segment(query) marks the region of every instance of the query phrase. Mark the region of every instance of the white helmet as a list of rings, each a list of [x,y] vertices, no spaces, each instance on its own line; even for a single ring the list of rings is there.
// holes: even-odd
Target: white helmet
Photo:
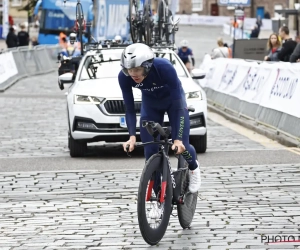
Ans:
[[[123,73],[127,76],[129,76],[128,72],[128,68],[129,69],[137,67],[141,67],[140,66],[144,68],[144,75],[148,74],[152,66],[154,57],[154,53],[150,47],[142,43],[135,43],[126,47],[122,53],[121,58],[121,64]]]
[[[120,35],[116,35],[114,39],[116,41],[114,42],[121,43],[122,39],[122,37]]]
[[[186,40],[182,40],[181,43],[181,47],[188,47],[188,41]]]
[[[77,36],[76,33],[71,33],[69,37],[71,45],[72,44],[74,44],[76,40]]]

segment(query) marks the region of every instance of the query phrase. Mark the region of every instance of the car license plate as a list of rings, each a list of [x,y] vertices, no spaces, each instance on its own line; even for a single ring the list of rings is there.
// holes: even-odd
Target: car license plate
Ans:
[[[127,128],[126,120],[125,116],[121,116],[123,117],[120,117],[120,126],[124,128]],[[137,128],[140,127],[140,117],[137,117],[137,121],[136,126]]]

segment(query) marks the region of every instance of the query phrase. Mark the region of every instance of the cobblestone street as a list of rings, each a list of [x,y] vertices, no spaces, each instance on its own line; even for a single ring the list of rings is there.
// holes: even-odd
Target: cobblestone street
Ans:
[[[1,189],[0,200],[0,249],[133,249],[142,249],[147,248],[140,234],[137,222],[136,209],[136,197],[140,172],[134,171],[79,171],[9,173],[0,174]],[[281,249],[296,249],[295,243],[285,243],[264,245],[261,240],[261,235],[299,235],[300,214],[299,205],[300,186],[299,179],[299,163],[298,165],[244,166],[210,168],[202,167],[203,182],[193,223],[191,230],[182,230],[176,217],[171,217],[171,223],[163,239],[155,249]]]

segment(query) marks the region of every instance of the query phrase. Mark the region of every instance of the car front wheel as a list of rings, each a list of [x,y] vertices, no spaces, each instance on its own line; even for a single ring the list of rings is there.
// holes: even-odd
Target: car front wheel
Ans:
[[[76,140],[74,140],[70,132],[69,131],[68,137],[68,141],[70,152],[70,156],[73,157],[83,157],[85,154],[87,150],[87,143],[85,142],[80,142]]]
[[[201,135],[193,136],[190,137],[190,145],[191,143],[194,147],[197,153],[205,153],[207,148],[207,132],[205,135]]]

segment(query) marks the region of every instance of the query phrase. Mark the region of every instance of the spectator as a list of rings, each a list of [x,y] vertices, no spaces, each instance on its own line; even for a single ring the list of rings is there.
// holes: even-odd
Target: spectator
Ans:
[[[21,31],[18,32],[18,38],[19,44],[17,45],[22,46],[28,46],[29,44],[29,35],[27,31],[25,31],[25,27],[26,28],[24,24],[22,24],[21,27]]]
[[[250,37],[251,38],[258,38],[259,36],[260,30],[257,25],[255,25],[251,32]]]
[[[16,33],[15,35],[15,31],[14,27],[11,27],[9,30],[9,32],[6,38],[6,43],[8,48],[13,48],[18,46],[18,39]]]
[[[268,12],[267,11],[264,15],[264,19],[271,19],[270,13]]]
[[[262,23],[261,17],[259,16],[258,16],[256,21],[256,25],[259,31],[260,31],[261,28],[263,24]]]
[[[278,56],[278,54],[281,49],[281,42],[279,37],[276,33],[272,33],[274,34],[271,34],[268,40],[267,47],[269,51],[269,54],[266,56],[264,58],[265,61],[279,61]]]
[[[290,62],[292,63],[299,62],[300,56],[300,43],[298,43],[293,52],[291,56],[290,57]]]
[[[213,49],[211,56],[212,59],[221,58],[229,58],[229,51],[228,47],[226,47],[225,48],[224,43],[222,38],[218,38],[217,42],[218,46],[217,48]]]
[[[67,39],[67,35],[63,32],[62,31],[59,35],[59,45],[63,48],[65,48],[66,43]]]
[[[232,58],[232,50],[228,45],[227,43],[224,43],[224,47],[228,48],[229,55],[228,58]]]
[[[294,42],[289,36],[289,30],[287,26],[282,26],[279,30],[279,36],[281,37],[282,41],[282,48],[278,54],[278,58],[280,61],[289,62],[290,60],[291,55],[293,52],[297,44],[295,40]]]
[[[38,41],[36,37],[32,37],[31,42],[32,42],[32,46],[36,46],[39,45]]]

